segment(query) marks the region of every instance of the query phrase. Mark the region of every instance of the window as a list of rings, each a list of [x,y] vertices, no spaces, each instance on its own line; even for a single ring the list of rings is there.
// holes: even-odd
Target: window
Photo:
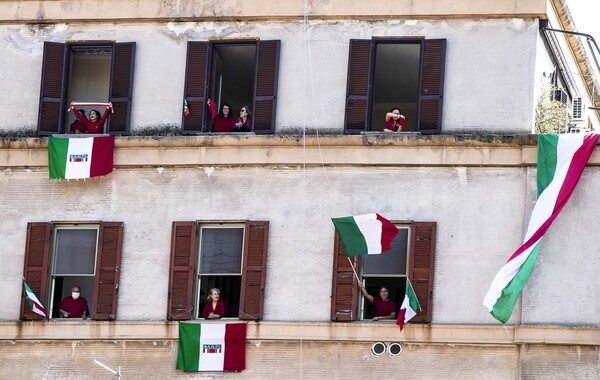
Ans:
[[[92,318],[99,320],[115,320],[116,316],[123,223],[101,222],[99,223],[63,224],[57,223],[28,223],[24,272],[25,280],[47,309],[52,317],[58,317],[58,308],[62,299],[70,293],[72,287],[81,286],[82,296],[87,299]],[[21,319],[27,320],[42,319],[30,310],[23,294],[21,309]]]
[[[407,266],[409,247],[409,239],[410,225],[396,225],[399,229],[399,233],[392,243],[392,249],[379,255],[371,255],[361,256],[362,278],[365,289],[372,295],[378,295],[381,286],[387,287],[390,291],[390,299],[399,307],[404,297],[407,271]],[[366,300],[360,295],[362,312],[358,314],[364,319],[371,319],[375,314],[375,306]]]
[[[406,278],[410,279],[422,308],[411,321],[416,322],[431,322],[433,282],[433,275],[435,248],[436,222],[412,222],[399,224],[400,232],[393,243],[392,250],[381,255],[371,256],[355,256],[349,258],[357,272],[361,274],[367,290],[372,295],[378,294],[379,286],[384,285],[390,287],[390,297],[399,308],[404,297]],[[374,307],[364,301],[362,296],[357,287],[357,281],[345,251],[336,233],[334,248],[331,318],[334,321],[351,321],[363,318],[371,318],[374,314]]]
[[[92,41],[90,42],[73,42],[65,43],[45,42],[43,59],[38,121],[38,134],[43,135],[51,135],[57,133],[68,133],[70,124],[74,121],[74,116],[66,110],[71,101],[88,102],[113,102],[113,111],[105,125],[105,132],[112,134],[129,134],[133,80],[133,73],[135,53],[135,43],[117,43],[109,41]],[[81,107],[88,112],[98,107]],[[102,114],[104,110],[98,110]]]
[[[212,131],[212,123],[209,119],[206,102],[208,98],[213,99],[219,108],[222,103],[228,103],[232,108],[232,117],[237,118],[242,107],[249,106],[252,111],[253,132],[258,133],[274,133],[277,93],[280,41],[262,41],[254,39],[247,40],[219,40],[208,42],[188,42],[188,48],[184,99],[189,108],[189,116],[183,116],[182,132],[186,134],[206,133]]]
[[[172,232],[171,255],[167,320],[184,320],[200,317],[209,289],[215,287],[221,290],[222,299],[226,304],[226,316],[250,320],[262,319],[264,289],[266,270],[268,229],[268,222],[255,221],[245,222],[174,222]]]
[[[405,131],[425,133],[441,133],[441,128],[444,72],[446,39],[398,38],[374,38],[370,40],[351,40],[346,99],[345,133],[359,133],[365,131],[382,131],[385,126],[384,115],[394,107],[400,107],[406,118]]]

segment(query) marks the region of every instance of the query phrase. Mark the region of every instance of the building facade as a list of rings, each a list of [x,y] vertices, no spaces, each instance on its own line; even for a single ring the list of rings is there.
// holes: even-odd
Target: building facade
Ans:
[[[551,99],[564,105],[564,131],[598,129],[593,59],[580,38],[545,29],[574,30],[565,1],[432,2],[281,1],[274,5],[256,1],[176,2],[10,1],[0,3],[0,81],[5,97],[0,121],[1,233],[0,363],[6,378],[76,378],[108,376],[93,360],[122,369],[123,377],[190,378],[203,375],[176,372],[177,320],[199,321],[208,288],[219,286],[227,303],[226,322],[248,321],[246,370],[236,375],[245,378],[341,378],[345,376],[423,378],[598,378],[599,323],[594,302],[596,272],[593,197],[600,157],[593,154],[574,195],[544,241],[538,264],[508,324],[502,327],[481,304],[494,274],[521,242],[535,198],[537,105],[545,83],[553,84]],[[48,181],[47,135],[68,133],[73,116],[67,109],[71,102],[112,102],[114,109],[103,132],[115,135],[115,170],[109,176],[82,181]],[[401,229],[392,254],[379,261],[353,258],[358,277],[354,276],[329,218],[378,212]],[[401,333],[393,322],[372,322],[372,311],[358,290],[359,280],[372,292],[386,284],[399,305],[407,278],[414,284],[424,309]],[[253,133],[213,133],[206,105],[209,98],[236,111],[245,106],[253,110]],[[59,302],[76,285],[81,286],[93,318],[86,320],[58,319]],[[51,314],[50,321],[37,320],[23,301],[23,277]],[[408,122],[404,133],[383,133],[385,112],[399,105]],[[374,355],[370,349],[375,342],[401,343],[401,355]],[[209,374],[219,379],[233,374]]]

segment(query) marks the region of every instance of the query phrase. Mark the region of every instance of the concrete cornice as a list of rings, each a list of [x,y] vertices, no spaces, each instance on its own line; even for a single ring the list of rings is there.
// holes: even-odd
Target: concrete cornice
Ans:
[[[228,135],[149,137],[117,137],[115,143],[114,164],[116,168],[155,167],[238,166],[248,165],[259,166],[293,165],[389,166],[530,166],[535,164],[537,151],[537,135],[494,136],[438,135],[423,136],[376,133],[377,134],[312,136],[284,135]],[[47,168],[47,138],[0,139],[0,169],[20,169]],[[600,163],[600,157],[592,157],[590,163]]]
[[[457,325],[409,324],[401,333],[394,323],[366,322],[338,323],[330,322],[248,322],[247,340],[290,341],[340,341],[373,342],[379,341],[424,344],[514,345],[523,344],[594,345],[600,344],[600,327],[581,327],[554,325],[543,326],[531,325],[508,326],[500,325]],[[178,338],[178,323],[167,321],[144,322],[140,321],[113,321],[113,322],[53,320],[49,322],[0,322],[0,341],[80,340],[174,340]]]

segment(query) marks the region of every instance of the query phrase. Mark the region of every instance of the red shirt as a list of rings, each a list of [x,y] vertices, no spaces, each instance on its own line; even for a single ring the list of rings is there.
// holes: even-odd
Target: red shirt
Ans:
[[[109,108],[106,109],[103,115],[99,121],[93,122],[84,117],[79,111],[74,108],[73,107],[73,111],[75,115],[80,121],[86,125],[87,129],[87,133],[92,134],[98,134],[103,133],[103,127],[106,120],[109,114]]]
[[[218,114],[216,109],[216,105],[213,101],[209,99],[210,101],[208,105],[209,112],[211,116],[211,120],[215,120],[215,124],[212,132],[231,132],[235,125],[236,121],[232,118],[222,117]]]
[[[80,133],[86,133],[86,128],[87,130],[86,124],[80,121],[74,121],[70,126],[70,132],[71,134]]]
[[[406,121],[405,118],[400,117],[396,120],[392,119],[386,121],[386,129],[391,130],[395,132],[397,132],[404,129]]]
[[[210,313],[218,314],[220,318],[224,317],[225,311],[225,305],[223,301],[219,300],[217,303],[216,308],[213,309],[213,306],[212,301],[208,301],[205,305],[202,315],[202,318],[207,319]]]
[[[375,317],[386,316],[388,316],[392,314],[392,313],[396,313],[396,306],[394,302],[390,300],[386,301],[384,301],[380,298],[375,296],[373,302],[375,306]]]
[[[74,299],[70,296],[63,298],[60,306],[60,310],[63,310],[69,313],[68,318],[81,318],[84,312],[88,312],[87,302],[84,297],[79,297],[78,299]]]

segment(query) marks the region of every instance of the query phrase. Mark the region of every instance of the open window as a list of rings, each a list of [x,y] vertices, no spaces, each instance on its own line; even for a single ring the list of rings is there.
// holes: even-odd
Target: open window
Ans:
[[[332,294],[331,317],[332,321],[353,321],[359,319],[371,319],[374,314],[374,306],[364,299],[358,288],[358,281],[349,262],[351,262],[369,294],[377,296],[380,286],[387,286],[390,290],[390,299],[394,301],[399,309],[404,297],[406,282],[406,277],[410,280],[421,305],[422,309],[411,321],[416,322],[431,322],[431,311],[433,287],[433,273],[435,249],[436,222],[404,222],[396,224],[400,231],[392,243],[392,250],[379,255],[354,256],[349,259],[337,234],[335,235]]]
[[[189,42],[188,45],[184,100],[188,107],[189,114],[183,113],[182,132],[188,134],[206,133],[213,131],[213,123],[210,119],[206,103],[209,98],[214,100],[218,111],[224,102],[231,106],[231,114],[234,119],[239,118],[239,110],[245,106],[252,110],[253,133],[274,133],[278,78],[280,41],[262,41],[254,39],[242,39],[240,40],[218,40],[207,42]]]
[[[350,40],[350,46],[346,100],[345,133],[359,133],[365,131],[382,131],[385,127],[385,114],[395,107],[399,107],[406,118],[406,126],[404,131],[426,133],[441,133],[443,89],[446,39],[403,38],[374,38],[370,40]]]
[[[50,317],[58,317],[59,306],[62,299],[70,294],[72,287],[77,286],[81,288],[82,297],[86,298],[91,317],[98,320],[115,320],[116,316],[123,224],[119,223],[99,222],[101,223],[54,223],[28,223],[24,273],[25,280],[47,309]],[[40,316],[30,311],[23,294],[21,309],[21,319],[28,320],[42,319]]]
[[[225,317],[253,320],[262,319],[267,252],[268,222],[249,221],[243,222],[173,222],[169,287],[168,312],[167,319],[172,320],[183,320],[200,318],[210,289],[217,288],[221,291],[221,298],[225,303],[226,312]]]
[[[76,118],[67,109],[72,101],[85,102],[112,102],[114,111],[104,125],[104,132],[112,134],[128,134],[130,129],[131,104],[133,85],[133,75],[135,52],[135,43],[117,43],[109,41],[92,41],[88,42],[70,42],[66,43],[44,42],[44,50],[38,120],[38,134],[43,135],[51,135],[57,133],[69,133],[69,126]],[[97,107],[80,107],[88,113],[95,108],[102,115],[105,111]]]

